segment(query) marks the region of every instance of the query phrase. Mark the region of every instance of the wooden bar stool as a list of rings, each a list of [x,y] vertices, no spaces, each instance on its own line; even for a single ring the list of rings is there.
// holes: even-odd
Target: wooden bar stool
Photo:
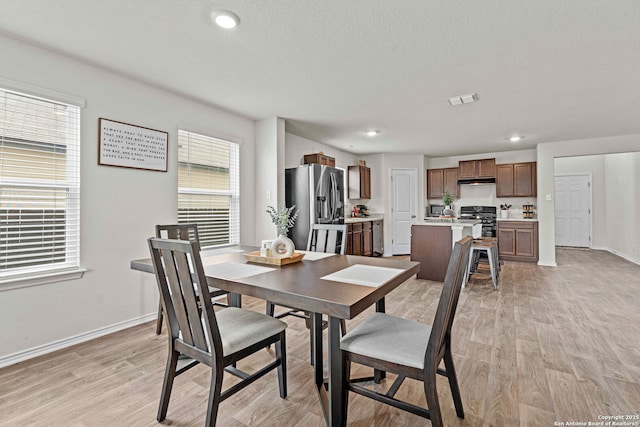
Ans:
[[[489,266],[491,277],[494,285],[494,289],[497,289],[497,284],[499,276],[499,263],[497,243],[497,239],[490,237],[484,237],[482,238],[474,239],[471,248],[468,268],[466,272],[465,285],[468,280],[469,276],[475,272],[480,261],[480,254],[484,252],[486,254]]]

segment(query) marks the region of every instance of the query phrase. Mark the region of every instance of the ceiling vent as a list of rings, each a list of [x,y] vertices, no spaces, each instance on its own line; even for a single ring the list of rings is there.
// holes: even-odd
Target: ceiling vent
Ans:
[[[450,105],[455,106],[472,103],[478,100],[478,96],[476,92],[471,94],[453,97],[448,99]]]

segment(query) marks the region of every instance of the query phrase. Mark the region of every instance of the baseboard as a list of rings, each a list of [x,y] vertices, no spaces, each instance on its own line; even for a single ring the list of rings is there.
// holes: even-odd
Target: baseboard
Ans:
[[[0,368],[4,367],[46,354],[88,341],[106,335],[144,323],[148,322],[157,318],[157,313],[152,313],[133,319],[112,325],[60,340],[47,344],[0,357]]]
[[[557,263],[553,262],[538,261],[537,264],[539,266],[557,267]]]
[[[640,260],[634,258],[625,254],[618,252],[615,251],[609,248],[607,248],[603,249],[613,254],[622,258],[635,264],[640,265]]]

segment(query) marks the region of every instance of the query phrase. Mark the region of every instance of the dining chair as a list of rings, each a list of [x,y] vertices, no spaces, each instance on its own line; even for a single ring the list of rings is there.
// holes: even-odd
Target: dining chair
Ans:
[[[347,224],[313,224],[309,234],[306,250],[311,252],[332,253],[344,255],[346,250]],[[311,321],[309,313],[293,307],[286,307],[290,310],[275,314],[275,304],[267,300],[266,307],[266,314],[279,319],[286,316],[291,316],[305,319],[306,325],[310,332],[310,350],[311,360],[313,364],[313,332],[311,329]],[[346,333],[346,324],[344,320],[340,320],[343,333]],[[327,325],[327,321],[322,321],[322,329],[326,329]]]
[[[279,320],[254,311],[231,307],[215,312],[200,255],[199,242],[151,238],[148,241],[159,290],[164,303],[169,331],[168,345],[169,349],[157,418],[161,422],[166,418],[174,378],[201,362],[212,368],[206,420],[206,425],[214,427],[220,403],[277,367],[280,397],[285,398],[287,394],[286,367],[286,348],[285,331],[287,324]],[[275,360],[252,375],[242,372],[232,366],[237,362],[271,345],[275,345]],[[223,376],[226,371],[243,380],[222,391]],[[177,362],[182,354],[192,359],[180,367]]]
[[[468,262],[472,237],[466,237],[456,243],[450,258],[442,290],[433,323],[430,325],[382,313],[374,313],[342,337],[340,345],[343,368],[342,395],[343,420],[346,424],[349,391],[354,392],[414,414],[430,419],[433,426],[439,427],[443,426],[436,386],[436,374],[447,376],[457,416],[464,419],[464,413],[454,366],[451,348],[451,330],[465,272]],[[351,362],[398,374],[397,378],[386,393],[375,391],[361,385],[362,379],[350,379]],[[427,405],[427,409],[393,397],[406,377],[423,382]],[[443,359],[445,370],[438,367]]]
[[[170,239],[184,240],[200,242],[197,224],[193,223],[180,224],[156,225],[156,237]],[[214,304],[224,306],[230,306],[230,294],[227,292],[216,288],[210,287],[208,290],[213,299],[222,295],[227,295],[227,305],[214,301]],[[163,315],[164,311],[162,305],[162,298],[159,298],[158,313],[156,323],[156,334],[158,335],[162,333]]]

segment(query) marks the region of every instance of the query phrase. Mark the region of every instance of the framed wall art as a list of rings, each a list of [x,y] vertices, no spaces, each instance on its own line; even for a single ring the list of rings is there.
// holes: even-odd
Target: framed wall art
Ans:
[[[168,137],[168,132],[161,131],[103,118],[99,118],[99,139],[98,164],[101,165],[167,172]]]

